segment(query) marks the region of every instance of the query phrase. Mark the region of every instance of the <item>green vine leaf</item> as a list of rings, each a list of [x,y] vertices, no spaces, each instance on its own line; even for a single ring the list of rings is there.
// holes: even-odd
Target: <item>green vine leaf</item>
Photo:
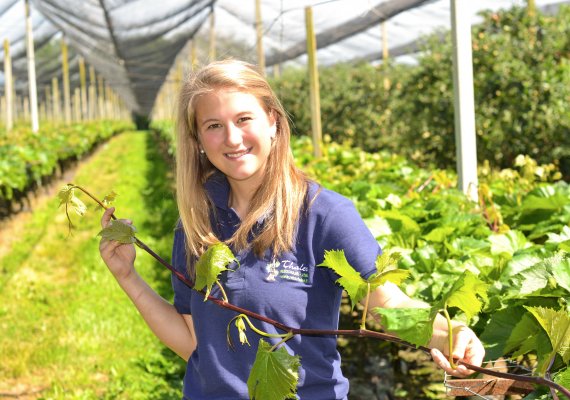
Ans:
[[[564,256],[560,255],[552,258],[551,271],[557,285],[561,287],[570,293],[570,253],[564,253]]]
[[[451,288],[443,297],[438,308],[442,309],[450,307],[456,307],[463,311],[469,320],[480,311],[482,307],[482,303],[481,299],[488,301],[487,291],[490,285],[483,282],[475,275],[471,272],[467,270],[456,280]]]
[[[324,261],[317,266],[321,266],[330,268],[340,276],[336,282],[344,288],[351,300],[352,309],[354,309],[355,305],[364,298],[366,297],[368,290],[368,283],[361,276],[348,262],[345,256],[344,251],[340,250],[325,251]]]
[[[503,353],[506,354],[513,351],[513,357],[525,354],[544,346],[539,346],[540,343],[549,340],[546,334],[541,328],[537,321],[528,313],[523,310],[512,310],[515,311],[522,312],[522,316],[517,323],[509,327],[510,329],[508,333],[504,335],[503,339],[505,343]],[[548,349],[547,352],[553,350],[547,345]]]
[[[60,201],[59,207],[64,204],[66,205],[66,212],[67,214],[68,207],[72,207],[78,215],[83,216],[87,209],[86,205],[78,198],[75,195],[74,185],[68,184],[62,187],[58,193],[58,197]]]
[[[223,243],[216,243],[208,248],[202,255],[196,264],[196,275],[195,290],[202,290],[206,287],[206,292],[204,301],[206,301],[213,286],[216,282],[220,273],[226,270],[228,270],[227,265],[237,260],[229,247]]]
[[[540,307],[530,307],[524,306],[536,319],[547,334],[550,340],[552,346],[553,352],[561,355],[564,362],[568,364],[570,360],[570,315],[564,310],[555,310],[550,308]]]
[[[107,207],[111,206],[112,204],[115,200],[117,196],[117,193],[113,191],[112,191],[104,197],[102,201],[103,204]]]
[[[559,234],[553,233],[547,233],[548,239],[546,242],[548,244],[552,244],[557,245],[559,249],[565,251],[570,252],[570,226],[564,226]]]
[[[300,357],[291,355],[287,351],[284,346],[272,351],[272,346],[261,338],[258,349],[247,383],[249,395],[249,399],[266,400],[279,400],[295,398],[296,389],[298,381],[298,370],[300,366]]]
[[[378,307],[373,309],[381,318],[380,322],[383,328],[404,340],[417,346],[426,346],[429,342],[433,334],[433,324],[438,312],[436,308],[398,308],[390,309]]]
[[[101,236],[103,240],[112,240],[117,241],[121,243],[127,244],[136,242],[135,234],[137,229],[132,225],[126,223],[119,220],[111,220],[109,224],[97,234]]]
[[[401,253],[389,253],[385,252],[377,257],[375,265],[376,265],[377,272],[370,276],[367,281],[371,283],[371,291],[389,281],[399,286],[411,273],[407,270],[397,269],[396,266],[401,257]]]
[[[408,271],[396,269],[395,266],[401,257],[399,253],[394,253],[390,254],[386,253],[378,256],[375,263],[377,271],[366,280],[351,266],[347,260],[343,250],[333,250],[325,252],[324,261],[317,266],[330,268],[340,276],[336,282],[344,288],[351,300],[352,309],[354,309],[355,305],[367,296],[368,290],[368,284],[370,284],[370,292],[389,281],[398,285],[409,275]]]

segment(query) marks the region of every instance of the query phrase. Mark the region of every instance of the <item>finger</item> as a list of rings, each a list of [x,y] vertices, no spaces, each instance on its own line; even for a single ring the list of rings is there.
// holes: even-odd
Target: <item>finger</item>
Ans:
[[[477,366],[481,366],[485,355],[485,350],[481,342],[477,338],[473,338],[468,347],[466,353],[464,361],[472,365]]]
[[[434,362],[442,369],[446,371],[451,370],[451,367],[448,359],[444,356],[442,352],[435,348],[433,348],[430,353]]]
[[[456,368],[453,368],[450,363],[446,356],[437,349],[433,348],[431,352],[432,357],[435,363],[448,374],[451,375],[462,378],[470,375],[469,370],[465,367],[461,365],[456,366]]]
[[[453,348],[451,353],[454,358],[460,359],[464,359],[466,356],[466,352],[469,344],[473,336],[471,332],[468,328],[460,327],[456,332],[453,339]]]
[[[99,247],[101,253],[111,253],[115,251],[118,247],[122,245],[123,244],[119,242],[114,240],[110,240],[103,238],[101,238]]]
[[[101,219],[101,224],[102,228],[105,228],[109,223],[112,217],[112,215],[115,210],[115,208],[113,207],[109,207],[104,213]]]

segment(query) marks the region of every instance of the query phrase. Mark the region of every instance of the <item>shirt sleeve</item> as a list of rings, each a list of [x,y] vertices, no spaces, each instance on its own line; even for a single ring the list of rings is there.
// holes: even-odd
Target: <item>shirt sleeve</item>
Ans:
[[[171,276],[171,282],[174,293],[174,305],[177,311],[181,314],[191,314],[191,305],[192,289],[187,286],[180,278],[173,273]],[[188,280],[189,277],[186,265],[185,233],[180,225],[175,230],[174,237],[174,241],[172,253],[172,264],[176,271],[184,275]]]
[[[320,263],[324,258],[324,252],[331,250],[343,250],[350,265],[366,279],[370,275],[376,271],[375,263],[377,256],[382,253],[380,246],[360,216],[353,203],[348,199],[338,194],[338,198],[326,214],[322,223],[321,249],[323,254]]]

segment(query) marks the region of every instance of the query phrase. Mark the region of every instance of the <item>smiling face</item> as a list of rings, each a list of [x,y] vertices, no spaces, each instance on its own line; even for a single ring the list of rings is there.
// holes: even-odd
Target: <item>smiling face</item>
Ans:
[[[220,89],[201,95],[195,105],[195,115],[200,145],[211,163],[218,169],[226,175],[232,187],[237,184],[255,191],[262,182],[267,161],[276,132],[276,123],[272,115],[267,113],[256,97],[250,94],[232,89]]]

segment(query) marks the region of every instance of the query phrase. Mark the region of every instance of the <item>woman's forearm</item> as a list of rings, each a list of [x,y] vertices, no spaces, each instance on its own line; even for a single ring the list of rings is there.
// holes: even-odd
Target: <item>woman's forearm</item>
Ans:
[[[196,347],[196,341],[191,328],[187,323],[182,315],[178,313],[174,306],[159,295],[143,280],[137,272],[133,270],[133,272],[123,279],[117,281],[131,300],[151,330],[164,344],[184,359],[187,360]]]

